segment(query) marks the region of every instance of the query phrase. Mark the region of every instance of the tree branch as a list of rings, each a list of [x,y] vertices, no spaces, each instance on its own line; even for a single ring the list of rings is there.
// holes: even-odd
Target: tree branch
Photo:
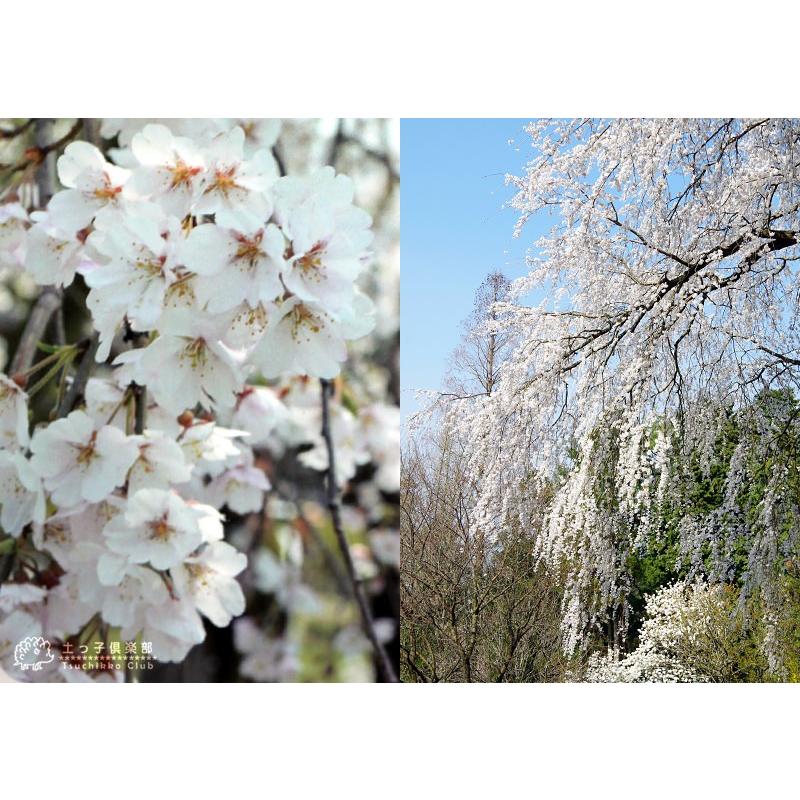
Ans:
[[[361,615],[365,631],[375,650],[383,675],[387,682],[398,682],[396,672],[385,648],[378,638],[367,598],[361,581],[357,574],[341,522],[340,507],[335,468],[335,455],[330,425],[329,397],[332,387],[329,381],[321,379],[322,412],[322,435],[326,445],[328,460],[328,467],[326,473],[327,502],[335,534],[346,565],[348,575]]]
[[[32,308],[19,342],[9,369],[9,374],[25,371],[31,366],[37,349],[37,345],[41,340],[53,314],[61,306],[61,290],[54,287],[45,287]]]
[[[78,400],[84,392],[94,365],[95,356],[99,343],[99,335],[96,331],[92,336],[83,355],[76,374],[68,390],[65,394],[57,410],[57,417],[63,417],[70,413]]]
[[[139,435],[144,433],[146,421],[146,408],[147,404],[146,387],[135,383],[130,384],[132,390],[134,402],[134,434]]]
[[[25,132],[34,122],[34,118],[30,118],[24,123],[10,129],[0,129],[0,139],[11,139]]]

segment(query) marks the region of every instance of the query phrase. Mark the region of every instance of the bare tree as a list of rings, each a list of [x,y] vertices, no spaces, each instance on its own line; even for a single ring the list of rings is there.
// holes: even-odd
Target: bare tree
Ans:
[[[447,393],[461,397],[473,395],[491,395],[499,374],[500,367],[513,346],[513,338],[508,327],[499,327],[505,318],[501,305],[509,300],[510,281],[501,273],[494,270],[488,274],[475,293],[473,310],[462,324],[464,330],[462,341],[452,355],[452,362],[446,380]]]
[[[561,593],[555,576],[536,564],[532,556],[532,532],[510,521],[499,534],[490,536],[474,523],[470,510],[477,487],[467,479],[463,446],[445,430],[422,445],[414,442],[405,453],[401,485],[401,671],[404,681],[429,682],[507,682],[564,680],[569,665],[561,647],[560,624]]]

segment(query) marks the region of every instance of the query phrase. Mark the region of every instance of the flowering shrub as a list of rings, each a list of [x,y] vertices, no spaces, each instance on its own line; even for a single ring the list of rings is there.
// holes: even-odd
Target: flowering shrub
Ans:
[[[386,645],[395,636],[391,619],[375,621],[365,584],[378,592],[396,567],[393,497],[399,491],[399,418],[376,354],[397,332],[385,319],[375,335],[377,306],[363,288],[393,291],[375,272],[376,247],[391,248],[394,189],[390,152],[379,167],[388,172],[376,243],[372,217],[356,201],[356,183],[295,144],[319,133],[313,123],[280,125],[276,120],[106,120],[74,125],[60,140],[46,121],[36,121],[36,145],[26,150],[0,208],[0,261],[7,296],[23,295],[33,282],[44,288],[33,304],[13,359],[0,379],[0,542],[4,557],[0,617],[0,663],[10,672],[15,643],[29,636],[43,637],[61,650],[138,641],[157,662],[180,662],[207,637],[203,617],[219,629],[237,621],[235,644],[244,657],[240,675],[258,680],[370,678],[373,655],[388,680],[394,676]],[[308,625],[316,625],[339,656],[319,674],[305,664]],[[308,585],[303,563],[310,549],[323,553],[327,569],[318,569],[324,591]],[[72,678],[57,658],[36,679]],[[78,671],[81,678],[122,678],[98,664]],[[359,364],[342,371],[355,339]],[[342,122],[333,140],[339,148],[349,137]],[[379,296],[382,313],[397,316],[390,300]],[[288,162],[300,162],[295,174],[282,174]],[[383,251],[383,271],[391,273],[390,257]],[[354,495],[340,511],[341,491]],[[45,342],[51,316],[56,335]],[[321,477],[329,484],[324,502]]]
[[[737,606],[738,593],[731,587],[723,584],[693,583],[683,581],[664,587],[648,596],[646,603],[646,617],[638,633],[638,646],[625,656],[611,650],[603,655],[596,653],[590,656],[586,679],[593,682],[708,682],[763,681],[770,676],[768,663],[762,651],[764,628],[757,606],[750,607],[746,616]]]

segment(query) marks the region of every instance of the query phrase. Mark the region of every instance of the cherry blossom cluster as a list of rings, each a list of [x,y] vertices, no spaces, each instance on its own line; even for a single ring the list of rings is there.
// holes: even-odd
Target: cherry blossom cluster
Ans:
[[[354,204],[354,182],[327,166],[303,175],[281,175],[272,151],[281,127],[273,120],[104,120],[99,134],[118,143],[108,159],[98,147],[86,141],[71,141],[56,162],[61,187],[43,210],[30,210],[15,199],[0,205],[0,270],[33,278],[38,285],[67,289],[80,275],[97,340],[98,376],[89,379],[75,407],[31,429],[27,375],[0,375],[0,528],[14,540],[16,574],[0,588],[0,662],[7,668],[15,643],[31,635],[59,642],[104,625],[121,638],[147,640],[160,661],[181,661],[205,636],[203,618],[224,627],[246,609],[241,581],[249,558],[226,541],[225,510],[237,518],[263,511],[271,486],[258,453],[277,458],[300,449],[299,464],[320,473],[329,468],[322,426],[319,379],[336,379],[347,356],[346,342],[367,335],[375,325],[374,306],[357,283],[370,262],[371,216]],[[376,402],[357,409],[337,392],[330,402],[330,426],[340,487],[369,465],[375,492],[393,493],[399,490],[399,409]],[[256,548],[246,582],[286,600],[289,596],[262,576],[271,552]],[[237,630],[236,643],[256,661],[264,636],[249,617]],[[264,668],[244,672],[265,681],[291,653],[283,644]],[[76,346],[63,345],[49,359],[66,370]]]
[[[0,455],[0,525],[15,538],[31,526],[32,539],[19,541],[19,563],[43,570],[44,584],[32,597],[28,583],[7,583],[0,589],[10,613],[0,624],[0,658],[19,640],[35,634],[62,641],[98,617],[128,640],[140,636],[153,643],[153,654],[160,660],[181,660],[205,635],[200,614],[221,627],[244,610],[244,595],[235,577],[246,567],[246,557],[223,540],[222,505],[241,512],[258,509],[269,485],[263,473],[248,466],[253,454],[241,441],[246,434],[185,414],[180,423],[154,406],[150,408],[152,426],[139,435],[126,434],[124,390],[107,380],[91,379],[86,389],[86,407],[38,428],[28,439],[26,393],[3,376],[2,413],[5,446]]]
[[[25,267],[39,283],[66,287],[80,271],[90,289],[87,300],[101,343],[96,358],[106,360],[115,335],[126,322],[133,331],[152,334],[147,346],[133,351],[123,360],[163,406],[176,413],[197,403],[212,410],[232,407],[248,373],[256,368],[266,379],[292,373],[334,378],[346,356],[345,340],[367,334],[373,325],[370,302],[354,284],[367,262],[367,249],[372,238],[370,215],[352,205],[353,183],[327,167],[308,177],[279,176],[275,160],[268,148],[245,154],[246,132],[239,126],[213,136],[175,136],[166,125],[149,124],[131,137],[129,169],[108,162],[97,147],[85,142],[70,143],[58,163],[58,176],[65,189],[52,198],[46,212],[37,212],[28,239]]]

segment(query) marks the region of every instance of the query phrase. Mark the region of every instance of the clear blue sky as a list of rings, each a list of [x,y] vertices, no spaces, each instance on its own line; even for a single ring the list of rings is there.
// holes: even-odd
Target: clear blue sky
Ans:
[[[522,128],[529,120],[448,119],[401,120],[401,406],[404,417],[417,408],[413,395],[414,389],[439,389],[448,357],[459,341],[460,323],[470,312],[475,291],[488,272],[498,268],[511,279],[525,275],[524,254],[549,225],[531,221],[517,240],[512,237],[518,214],[503,205],[513,196],[513,188],[504,186],[505,173],[520,174],[533,155],[529,138]]]

